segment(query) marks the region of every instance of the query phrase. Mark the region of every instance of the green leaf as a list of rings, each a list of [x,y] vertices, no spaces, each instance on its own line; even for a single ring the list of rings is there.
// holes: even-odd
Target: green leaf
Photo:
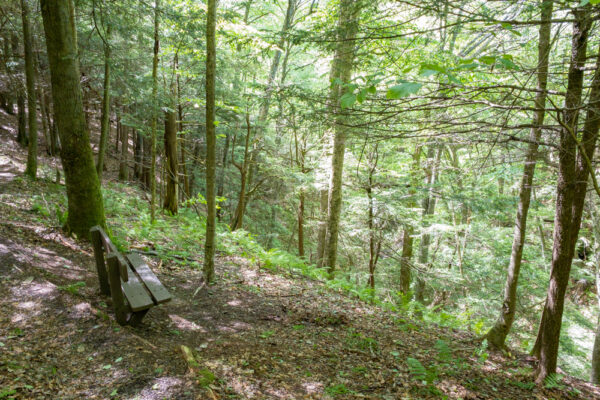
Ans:
[[[362,89],[364,90],[360,90],[357,94],[357,101],[362,104],[366,98],[366,89]]]
[[[487,65],[491,65],[495,64],[496,60],[496,57],[492,56],[483,56],[479,58],[480,59],[478,60]]]
[[[446,69],[436,64],[425,63],[421,63],[421,68],[419,72],[419,75],[427,77],[428,76],[434,75],[440,73],[446,73]]]
[[[600,4],[600,0],[589,0],[590,4],[595,5],[596,5]]]
[[[405,82],[398,85],[393,86],[387,90],[386,97],[389,99],[397,99],[409,96],[409,95],[414,94],[418,92],[422,86],[422,84],[413,82]]]
[[[579,2],[579,7],[582,7],[590,3],[590,0],[581,0],[580,4]]]
[[[341,108],[344,109],[353,106],[357,99],[356,95],[352,93],[345,93],[345,94],[341,96],[340,101]]]
[[[374,85],[367,87],[367,92],[370,94],[376,94],[376,87]]]
[[[112,365],[110,364],[106,364],[108,365],[104,365],[102,368],[102,369],[107,370],[112,368]]]
[[[499,60],[500,62],[505,68],[510,69],[518,70],[518,66],[512,61],[512,56],[508,55],[503,55]]]

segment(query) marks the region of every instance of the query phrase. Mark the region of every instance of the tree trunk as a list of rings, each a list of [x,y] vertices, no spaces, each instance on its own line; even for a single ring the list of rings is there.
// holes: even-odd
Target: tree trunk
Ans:
[[[28,144],[27,123],[27,119],[25,109],[25,96],[21,87],[17,92],[17,115],[18,125],[17,138],[17,142],[23,146],[27,146]]]
[[[430,218],[435,214],[436,198],[433,191],[436,183],[441,155],[443,148],[440,144],[438,150],[432,145],[428,150],[428,157],[429,162],[426,180],[426,186],[428,191],[422,203],[422,227],[424,231],[430,226]],[[429,259],[429,252],[431,240],[431,235],[426,232],[421,233],[421,240],[419,248],[419,257],[418,261],[422,269],[428,269]],[[421,273],[417,279],[415,290],[415,299],[424,304],[425,281]]]
[[[328,192],[327,188],[323,188],[319,190],[319,219],[317,237],[317,246],[316,263],[319,268],[323,267],[324,260],[324,256],[325,244],[327,229],[327,218],[328,196]]]
[[[142,175],[143,153],[143,136],[139,131],[135,131],[134,154],[134,179],[141,180]]]
[[[158,107],[158,78],[157,74],[159,47],[159,0],[155,0],[154,27],[154,45],[153,54],[152,77],[152,110],[151,133],[151,152],[150,175],[150,179],[151,203],[150,208],[151,218],[151,222],[153,222],[155,218],[156,196],[156,154]]]
[[[223,154],[219,180],[217,187],[217,197],[223,197],[224,191],[224,187],[225,173],[227,165],[227,160],[230,142],[231,135],[226,132],[225,143],[223,150]],[[220,222],[222,215],[223,207],[220,207],[217,211],[217,217]]]
[[[128,150],[129,138],[128,132],[131,129],[121,124],[121,148],[119,168],[119,180],[123,181],[127,181],[129,179],[128,156]]]
[[[556,372],[558,349],[565,295],[580,222],[587,181],[587,166],[584,170],[586,180],[579,182],[580,174],[578,161],[576,157],[577,141],[577,117],[581,99],[588,35],[591,24],[586,11],[580,8],[574,11],[576,19],[573,28],[572,55],[569,70],[564,114],[560,136],[559,166],[557,186],[556,207],[553,251],[550,281],[537,339],[534,350],[539,349],[539,362],[536,374],[536,382],[541,383],[550,375]],[[586,146],[590,145],[586,140],[586,132],[584,128],[583,142]]]
[[[35,75],[35,66],[33,56],[33,48],[32,36],[30,31],[29,14],[29,9],[28,0],[21,0],[22,17],[22,21],[24,41],[25,65],[28,111],[28,154],[25,174],[35,180],[37,173],[37,107]]]
[[[144,190],[151,190],[151,139],[144,136],[142,143],[143,147],[142,173],[141,179]]]
[[[400,290],[406,297],[410,292],[412,263],[414,238],[414,229],[411,222],[404,225],[403,236],[403,244],[400,268]],[[409,191],[409,200],[407,206],[410,210],[416,208],[416,189],[418,185],[417,178],[420,170],[421,148],[417,143],[413,157],[413,170],[411,174],[411,183]]]
[[[244,159],[241,165],[232,160],[233,164],[240,170],[240,190],[237,204],[233,219],[230,225],[232,231],[242,228],[246,204],[247,196],[246,188],[249,180],[248,177],[249,168],[251,163],[249,149],[251,130],[249,113],[246,113],[246,122],[247,128],[245,140],[244,155]]]
[[[175,110],[171,109],[165,113],[165,122],[164,141],[166,160],[166,193],[163,205],[163,208],[173,214],[177,214],[178,208],[178,179],[177,134],[177,124]]]
[[[102,181],[102,173],[104,169],[104,159],[107,148],[110,131],[110,74],[111,52],[110,46],[108,42],[111,29],[109,24],[106,30],[106,35],[104,39],[104,71],[103,94],[101,114],[101,130],[99,148],[97,157],[96,170],[100,181]],[[117,142],[119,135],[117,132]]]
[[[305,196],[304,191],[302,188],[299,195],[298,218],[298,253],[299,257],[305,257],[304,240],[304,224],[305,202]]]
[[[105,226],[104,212],[99,180],[96,173],[83,109],[74,15],[74,7],[71,0],[41,0],[41,5],[51,77],[56,122],[62,145],[61,154],[62,163],[65,174],[68,203],[67,229],[80,237],[89,238],[89,229],[96,225]]]
[[[553,0],[545,0],[541,6],[542,10],[541,17],[542,23],[539,30],[537,82],[537,92],[535,100],[536,111],[533,120],[533,126],[530,132],[529,141],[520,188],[520,194],[515,223],[511,256],[505,286],[502,306],[499,317],[495,324],[486,335],[489,344],[497,348],[504,348],[506,339],[514,320],[516,305],[516,294],[526,234],[526,225],[532,190],[533,178],[537,159],[538,145],[541,135],[542,126],[544,122],[550,46],[551,19],[553,4]]]
[[[216,22],[216,0],[208,0],[207,5],[207,19],[206,38],[207,42],[206,65],[206,140],[207,146],[206,169],[206,200],[207,204],[206,237],[204,251],[204,261],[203,272],[205,281],[209,283],[214,281],[214,265],[215,243],[216,219],[215,178],[216,150],[215,102],[216,46],[216,34],[215,30]]]
[[[328,221],[324,255],[328,272],[332,276],[336,266],[339,228],[342,200],[342,183],[345,145],[348,129],[345,125],[348,117],[347,113],[342,111],[338,104],[342,94],[342,84],[334,84],[330,98],[334,123],[334,132],[331,179],[330,184],[328,206]],[[338,44],[332,66],[332,77],[344,83],[350,81],[354,61],[354,41],[358,28],[357,18],[360,10],[360,2],[353,0],[341,0],[339,8],[338,36]]]

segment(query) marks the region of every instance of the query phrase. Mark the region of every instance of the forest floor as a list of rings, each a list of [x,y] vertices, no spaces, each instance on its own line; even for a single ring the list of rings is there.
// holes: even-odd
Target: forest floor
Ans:
[[[478,399],[600,399],[600,390],[587,383],[566,376],[539,388],[530,381],[534,361],[521,353],[511,357],[489,352],[473,334],[430,325],[378,308],[327,289],[318,282],[265,270],[243,257],[217,256],[217,285],[201,285],[201,271],[146,259],[173,296],[172,302],[151,309],[140,327],[119,327],[114,320],[110,299],[99,294],[91,245],[65,236],[59,227],[42,222],[32,200],[53,186],[51,168],[45,167],[36,183],[23,178],[26,153],[15,141],[14,117],[0,113],[0,399],[316,399],[327,398],[354,399],[424,399],[429,398]],[[193,350],[199,365],[193,373],[181,353],[182,344]],[[52,161],[41,155],[40,164],[50,166]]]

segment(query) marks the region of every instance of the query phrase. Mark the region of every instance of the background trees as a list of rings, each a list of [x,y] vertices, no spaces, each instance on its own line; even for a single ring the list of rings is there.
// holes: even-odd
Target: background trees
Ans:
[[[214,230],[216,249],[229,227],[238,237],[251,233],[262,246],[297,255],[303,263],[325,267],[340,287],[352,288],[358,296],[366,289],[372,301],[389,301],[407,312],[444,324],[454,324],[486,335],[492,345],[508,344],[531,350],[550,280],[559,289],[555,302],[566,309],[550,311],[554,331],[540,330],[540,339],[557,336],[558,323],[566,370],[587,374],[598,308],[589,289],[580,294],[577,281],[595,282],[594,259],[587,257],[572,264],[578,236],[593,243],[594,211],[599,198],[585,186],[590,168],[594,173],[596,53],[599,43],[597,1],[537,2],[434,1],[414,2],[247,1],[222,4],[215,16],[214,86],[212,81],[206,8],[200,1],[170,0],[154,5],[126,0],[107,2],[79,1],[72,17],[79,40],[77,55],[81,72],[71,71],[69,91],[57,87],[50,99],[48,73],[56,62],[50,52],[32,51],[35,79],[31,80],[20,3],[13,1],[1,6],[2,72],[1,107],[24,116],[28,108],[36,110],[44,132],[41,146],[53,155],[61,146],[69,197],[69,226],[101,221],[99,210],[90,218],[80,210],[101,209],[99,189],[86,173],[90,130],[92,150],[98,153],[98,175],[107,182],[119,171],[120,180],[150,189],[151,217],[156,203],[173,213],[189,209],[198,214],[200,229]],[[587,50],[570,69],[573,36],[585,25]],[[33,49],[45,48],[41,22],[34,9],[30,14]],[[79,111],[76,92],[81,93],[81,108],[88,119],[64,122],[66,102]],[[558,342],[546,343],[543,359],[555,360]],[[212,245],[207,245],[206,275],[211,276]],[[74,150],[85,169],[70,167]],[[29,103],[29,93],[38,94],[39,105]],[[551,361],[540,377],[554,371]],[[220,224],[211,222],[213,208]],[[581,224],[569,222],[580,213]]]

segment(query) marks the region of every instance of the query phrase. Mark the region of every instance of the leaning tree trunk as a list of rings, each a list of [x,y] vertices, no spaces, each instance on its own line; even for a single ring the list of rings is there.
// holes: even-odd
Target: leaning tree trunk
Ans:
[[[104,71],[103,94],[101,114],[101,131],[98,155],[97,156],[96,170],[100,181],[102,181],[102,173],[104,169],[104,162],[110,131],[110,76],[111,50],[108,42],[111,30],[110,25],[108,25],[104,39]],[[117,132],[117,143],[119,135]]]
[[[529,143],[526,156],[521,183],[519,200],[515,222],[512,248],[504,292],[502,307],[498,319],[495,324],[486,335],[489,344],[497,348],[504,348],[506,339],[514,320],[516,305],[516,294],[526,233],[526,225],[532,190],[532,186],[537,157],[538,145],[541,135],[542,126],[544,122],[550,46],[551,19],[553,6],[553,0],[545,0],[542,4],[541,24],[539,32],[537,79],[538,80],[535,104],[536,109],[532,127],[529,137]]]
[[[550,375],[556,372],[558,350],[565,296],[582,212],[577,208],[580,203],[582,209],[587,181],[587,174],[584,182],[578,182],[578,169],[576,156],[577,142],[577,119],[581,98],[588,36],[591,24],[586,11],[576,8],[573,30],[572,53],[568,76],[568,85],[566,95],[564,116],[561,122],[562,128],[560,133],[559,160],[553,252],[550,280],[535,348],[539,350],[539,362],[536,374],[536,381],[541,383]],[[584,190],[580,191],[582,184]],[[584,131],[584,141],[586,136]]]
[[[206,165],[206,200],[207,204],[206,235],[204,251],[204,261],[203,272],[205,281],[209,283],[214,281],[214,261],[215,247],[216,219],[215,181],[216,153],[216,132],[215,119],[216,47],[216,0],[208,0],[207,7],[207,17],[206,38],[207,42],[206,65],[206,142],[207,146]]]
[[[61,159],[65,174],[68,203],[67,229],[78,236],[88,238],[90,228],[96,225],[105,226],[104,212],[99,180],[96,173],[83,109],[74,15],[74,7],[71,0],[41,0],[41,5],[51,77],[52,91],[56,122],[61,141]]]
[[[25,64],[26,85],[27,91],[28,117],[28,156],[25,174],[33,179],[36,179],[37,169],[37,103],[36,99],[35,66],[33,56],[33,46],[32,37],[30,29],[29,16],[29,9],[28,0],[21,0],[22,20],[24,42]]]
[[[333,147],[328,205],[328,219],[324,255],[326,266],[331,277],[336,267],[339,227],[342,202],[342,183],[345,147],[346,140],[348,133],[347,122],[348,114],[342,111],[338,104],[342,94],[342,84],[335,84],[330,95],[331,106],[333,111],[334,131]],[[338,37],[338,43],[332,66],[332,77],[344,83],[348,83],[351,78],[355,52],[354,41],[358,28],[357,20],[360,2],[353,0],[341,0],[339,8]]]

